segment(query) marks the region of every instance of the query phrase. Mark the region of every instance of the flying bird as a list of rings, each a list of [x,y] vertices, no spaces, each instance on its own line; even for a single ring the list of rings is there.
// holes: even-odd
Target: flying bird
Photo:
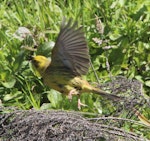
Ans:
[[[115,95],[111,94],[110,94],[104,91],[99,88],[97,88],[88,83],[87,81],[82,78],[82,75],[86,75],[88,71],[90,64],[90,58],[86,40],[84,34],[82,27],[78,27],[76,22],[73,23],[71,18],[66,24],[66,19],[63,19],[57,39],[54,47],[52,51],[51,61],[47,58],[41,55],[35,56],[32,57],[32,63],[33,65],[40,74],[43,79],[45,84],[51,88],[56,90],[63,94],[67,95],[70,100],[71,100],[73,95],[78,95],[78,107],[80,110],[81,106],[85,106],[85,104],[82,104],[80,100],[80,94],[85,93],[92,93],[97,94],[111,100],[117,100],[121,98]]]

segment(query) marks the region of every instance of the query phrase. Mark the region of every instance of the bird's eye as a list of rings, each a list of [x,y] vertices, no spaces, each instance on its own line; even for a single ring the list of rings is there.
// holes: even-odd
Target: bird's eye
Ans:
[[[37,61],[36,60],[32,60],[32,63],[35,64],[36,64]]]
[[[36,60],[32,60],[33,65],[37,68],[39,66],[37,61]]]

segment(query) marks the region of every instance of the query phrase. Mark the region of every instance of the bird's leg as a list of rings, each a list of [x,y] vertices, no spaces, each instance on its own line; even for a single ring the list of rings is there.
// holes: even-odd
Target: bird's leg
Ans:
[[[78,93],[79,92],[75,89],[73,89],[69,92],[68,97],[68,98],[71,102],[72,98],[72,95],[77,95]]]
[[[88,105],[81,103],[80,99],[80,95],[78,98],[78,109],[80,110],[82,105],[83,107],[84,105],[84,107]]]
[[[88,106],[85,104],[81,103],[80,98],[79,91],[75,90],[77,89],[73,89],[69,92],[68,97],[68,98],[71,102],[72,98],[72,95],[78,95],[78,108],[80,111],[81,107],[82,106]]]

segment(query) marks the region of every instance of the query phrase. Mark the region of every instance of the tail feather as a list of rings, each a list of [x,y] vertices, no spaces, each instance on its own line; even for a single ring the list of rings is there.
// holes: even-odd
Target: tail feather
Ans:
[[[121,97],[117,96],[118,95],[108,93],[104,91],[99,88],[94,87],[87,82],[88,81],[84,81],[80,79],[78,79],[82,82],[79,84],[82,84],[82,92],[87,92],[97,94],[108,99],[115,101],[123,100],[125,98]]]
[[[121,100],[122,98],[114,94],[111,94],[106,92],[102,90],[97,88],[93,88],[92,93],[94,93],[102,96],[108,99],[115,101]]]

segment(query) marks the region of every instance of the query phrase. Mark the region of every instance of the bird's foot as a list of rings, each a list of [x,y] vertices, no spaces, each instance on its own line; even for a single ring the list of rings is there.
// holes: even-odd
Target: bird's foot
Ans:
[[[78,100],[78,109],[81,110],[81,106],[85,106],[84,107],[88,105],[81,103],[80,98]]]
[[[77,95],[78,93],[76,89],[72,89],[69,93],[68,96],[68,98],[71,102],[72,98],[72,95]]]

